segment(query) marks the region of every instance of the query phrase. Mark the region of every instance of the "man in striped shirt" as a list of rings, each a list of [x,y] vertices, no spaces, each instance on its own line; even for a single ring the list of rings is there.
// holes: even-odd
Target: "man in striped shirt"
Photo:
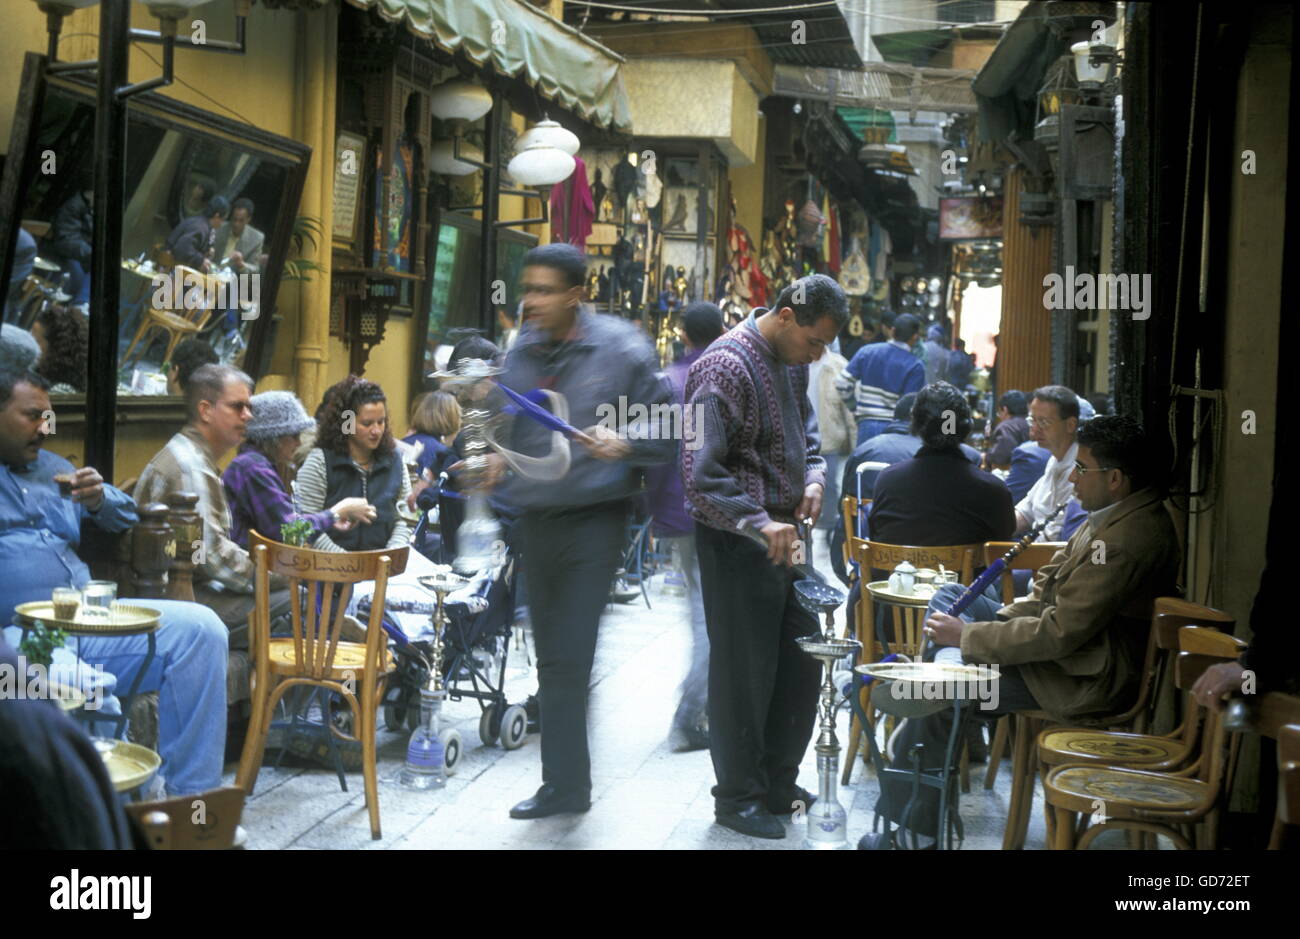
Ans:
[[[809,364],[818,359],[848,321],[847,299],[837,283],[824,275],[811,275],[783,289],[771,310],[760,308],[709,347],[689,372],[686,389],[688,412],[700,416],[693,437],[682,449],[682,467],[689,512],[697,523],[695,535],[711,654],[708,701],[711,754],[718,782],[713,791],[717,823],[752,837],[784,838],[786,829],[775,816],[810,806],[814,797],[797,785],[797,771],[813,731],[820,667],[799,649],[794,639],[820,631],[817,620],[797,605],[792,564],[804,562],[808,546],[798,538],[796,521],[814,522],[820,511],[826,471],[816,422],[807,394]],[[762,534],[769,544],[766,550],[739,532],[746,527]]]
[[[920,340],[920,320],[912,314],[902,314],[896,318],[893,329],[893,338],[887,342],[870,344],[859,348],[835,385],[846,404],[852,409],[858,426],[856,447],[882,432],[892,419],[894,410],[900,397],[910,392],[919,392],[926,384],[925,363],[914,355],[913,349]]]

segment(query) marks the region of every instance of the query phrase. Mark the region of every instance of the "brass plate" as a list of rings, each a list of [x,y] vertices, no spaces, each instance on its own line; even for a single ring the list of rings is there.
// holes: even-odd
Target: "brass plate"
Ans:
[[[867,663],[856,666],[854,671],[886,681],[931,682],[960,682],[965,683],[989,681],[1000,677],[1000,671],[994,666],[957,665],[939,662],[889,662],[885,663]]]
[[[77,710],[84,706],[86,699],[84,692],[77,688],[52,682],[49,687],[53,698],[61,709],[66,712]]]
[[[871,593],[873,597],[899,606],[927,607],[933,595],[933,592],[924,592],[912,595],[905,595],[892,592],[887,580],[868,583],[867,588]]]
[[[99,635],[130,635],[148,633],[156,630],[160,623],[161,611],[147,607],[118,603],[108,620],[85,620],[81,608],[73,621],[67,621],[55,618],[52,601],[35,601],[21,604],[15,608],[15,616],[21,626],[21,619],[36,621],[72,634]]]
[[[102,738],[94,738],[98,750],[101,743],[113,743],[112,749],[101,754],[116,792],[129,792],[149,782],[160,769],[161,759],[157,753],[141,745],[119,740],[106,740]]]

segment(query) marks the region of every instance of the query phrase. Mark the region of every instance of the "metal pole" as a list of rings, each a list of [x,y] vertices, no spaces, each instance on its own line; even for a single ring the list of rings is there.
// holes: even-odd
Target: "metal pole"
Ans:
[[[488,164],[484,174],[484,191],[482,213],[479,285],[479,326],[489,338],[496,336],[496,319],[492,302],[492,283],[497,277],[497,222],[499,207],[500,179],[500,164],[499,153],[505,107],[499,96],[493,93],[494,104],[484,123],[484,161]]]
[[[125,100],[119,100],[115,90],[127,84],[130,18],[129,0],[103,0],[101,7],[98,86],[94,141],[94,181],[92,281],[89,324],[89,380],[86,407],[85,461],[111,482],[114,478],[114,446],[117,394],[120,275],[127,117]]]

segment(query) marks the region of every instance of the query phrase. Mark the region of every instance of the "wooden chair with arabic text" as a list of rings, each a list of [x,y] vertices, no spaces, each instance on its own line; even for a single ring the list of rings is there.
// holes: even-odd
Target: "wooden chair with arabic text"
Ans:
[[[1190,694],[1197,679],[1213,664],[1236,660],[1246,644],[1240,640],[1211,628],[1190,625],[1179,628],[1179,652],[1174,662],[1175,683],[1195,713],[1187,719],[1204,722],[1195,755],[1184,769],[1166,772],[1091,763],[1067,763],[1053,767],[1044,777],[1044,798],[1055,814],[1049,846],[1059,850],[1085,850],[1102,831],[1120,829],[1168,837],[1177,849],[1213,849],[1217,842],[1217,825],[1229,757],[1230,743],[1222,707],[1202,708]]]
[[[856,639],[862,643],[862,662],[877,662],[883,651],[877,639],[875,601],[868,587],[875,570],[889,571],[905,560],[918,568],[944,568],[957,571],[962,582],[969,583],[973,577],[975,560],[982,548],[981,544],[934,546],[894,545],[860,538],[848,531],[849,559],[858,565],[861,590],[855,617]],[[923,629],[926,607],[888,604],[890,615],[881,622],[882,639],[889,652],[905,656],[911,660],[920,660],[925,644]],[[851,722],[848,751],[842,775],[843,784],[848,784],[864,731],[875,733],[875,720],[868,687],[863,685],[859,699],[862,711],[867,717],[868,728],[863,728],[856,713]],[[969,788],[967,779],[962,788]]]
[[[129,803],[124,806],[127,813],[141,828],[150,847],[156,850],[232,850],[246,797],[245,791],[237,786],[227,786],[192,795],[160,801]]]
[[[252,531],[248,538],[254,563],[256,604],[251,618],[250,649],[254,662],[252,698],[252,716],[235,784],[251,795],[259,771],[276,704],[288,689],[299,686],[321,687],[342,697],[353,710],[356,737],[346,737],[327,720],[328,732],[361,743],[364,782],[372,839],[381,838],[376,771],[376,738],[378,709],[387,675],[394,668],[381,622],[388,578],[405,570],[409,548],[334,553],[283,545]],[[374,590],[364,643],[341,641],[345,612],[356,584],[374,580]],[[292,595],[298,598],[291,606],[292,637],[270,637],[269,602],[271,573],[288,578]]]

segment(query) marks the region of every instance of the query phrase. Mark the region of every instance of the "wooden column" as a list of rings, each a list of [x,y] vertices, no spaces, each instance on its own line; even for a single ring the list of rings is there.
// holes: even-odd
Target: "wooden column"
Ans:
[[[1003,288],[997,364],[998,394],[1013,388],[1027,392],[1051,382],[1051,312],[1044,307],[1044,277],[1051,272],[1052,226],[1026,226],[1020,222],[1019,200],[1023,171],[1015,170],[1008,174],[1004,188]]]

